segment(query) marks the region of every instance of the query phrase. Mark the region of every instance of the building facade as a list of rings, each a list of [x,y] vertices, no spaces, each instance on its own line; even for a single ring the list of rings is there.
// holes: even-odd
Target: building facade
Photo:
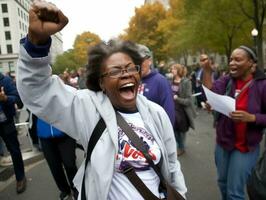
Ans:
[[[29,13],[28,13],[32,0],[0,0],[0,72],[5,73],[9,72],[15,75],[16,69],[16,65],[18,57],[19,49],[19,45],[20,39],[26,36],[28,31],[29,19]],[[51,53],[52,57],[52,62],[54,62],[56,56],[63,53],[63,45],[62,36],[59,32],[58,34],[52,37],[53,42],[52,43]]]

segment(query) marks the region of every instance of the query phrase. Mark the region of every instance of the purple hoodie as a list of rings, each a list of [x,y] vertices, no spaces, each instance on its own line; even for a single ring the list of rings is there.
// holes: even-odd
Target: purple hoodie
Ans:
[[[174,125],[175,121],[175,111],[173,98],[172,94],[172,90],[169,82],[165,77],[155,70],[152,70],[148,75],[142,78],[142,84],[141,84],[139,89],[139,93],[144,95],[145,96],[150,100],[162,106],[168,115],[171,121],[172,125]]]

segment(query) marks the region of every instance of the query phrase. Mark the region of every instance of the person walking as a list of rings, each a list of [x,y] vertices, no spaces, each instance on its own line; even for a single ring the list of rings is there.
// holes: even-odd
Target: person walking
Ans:
[[[51,35],[61,30],[68,22],[67,17],[55,5],[42,1],[35,1],[29,12],[30,22],[28,36],[21,41],[20,56],[18,63],[18,89],[24,104],[38,116],[75,139],[81,141],[83,148],[87,149],[90,140],[94,129],[100,119],[106,125],[94,147],[87,165],[83,162],[74,180],[75,185],[79,192],[78,200],[84,195],[87,200],[122,199],[136,200],[144,198],[135,187],[126,175],[128,167],[137,173],[140,181],[145,185],[152,195],[160,198],[165,196],[159,188],[160,179],[156,172],[150,167],[142,153],[136,147],[118,124],[117,115],[124,119],[126,123],[145,144],[145,149],[148,150],[154,164],[162,163],[159,168],[163,178],[178,192],[184,197],[187,191],[176,153],[176,145],[172,125],[165,111],[158,105],[137,94],[138,87],[140,83],[140,65],[142,60],[134,43],[125,41],[108,43],[102,42],[91,48],[89,52],[87,69],[88,73],[87,82],[88,90],[69,89],[56,75],[51,76],[48,53],[51,42]]]
[[[257,65],[257,57],[254,51],[250,48],[246,46],[241,46],[232,51],[229,66],[230,74],[222,77],[214,81],[212,79],[212,69],[210,65],[204,65],[203,80],[203,84],[217,94],[229,96],[236,99],[236,110],[231,113],[229,117],[226,116],[220,113],[216,120],[216,139],[215,160],[218,176],[218,183],[223,200],[245,200],[245,186],[259,155],[259,144],[262,139],[263,130],[266,126],[266,77],[264,73],[260,71]]]
[[[194,129],[195,129],[194,119],[196,116],[196,110],[195,110],[193,101],[192,96],[192,85],[190,79],[186,78],[187,72],[187,71],[186,67],[179,64],[174,64],[172,65],[171,66],[171,72],[173,75],[172,85],[173,97],[174,98],[176,115],[175,124],[174,128],[178,151],[178,156],[180,156],[185,153],[185,147],[186,133],[189,129],[190,127]]]
[[[13,81],[10,77],[3,75],[0,71],[0,135],[4,142],[7,148],[10,153],[12,159],[16,180],[16,190],[18,194],[24,192],[26,189],[26,180],[23,160],[17,135],[17,131],[15,126],[14,117],[16,113],[15,104],[21,105],[21,101],[15,85]]]
[[[73,185],[73,180],[75,176],[77,171],[76,160],[76,156],[75,152],[76,144],[75,140],[59,130],[42,120],[38,118],[37,121],[37,134],[39,138],[43,153],[46,160],[50,169],[56,184],[60,191],[60,200],[66,200],[71,198],[73,192],[73,196],[77,197],[77,192]]]

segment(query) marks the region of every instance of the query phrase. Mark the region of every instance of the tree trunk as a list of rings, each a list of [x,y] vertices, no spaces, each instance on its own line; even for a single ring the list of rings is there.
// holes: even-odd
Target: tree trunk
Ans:
[[[263,56],[263,27],[265,8],[264,4],[264,0],[253,0],[254,10],[254,16],[253,18],[255,26],[258,31],[258,35],[255,39],[255,44],[257,56],[258,58],[257,67],[263,71],[264,71]],[[261,9],[261,13],[260,11]]]
[[[261,32],[260,34],[261,30],[258,35],[256,39],[257,40],[256,43],[256,48],[258,59],[257,65],[259,69],[262,69],[260,70],[264,71],[264,66],[263,51],[263,41],[262,34]]]

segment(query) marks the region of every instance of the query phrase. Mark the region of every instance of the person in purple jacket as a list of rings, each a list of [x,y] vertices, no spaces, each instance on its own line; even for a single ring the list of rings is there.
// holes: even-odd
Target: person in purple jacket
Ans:
[[[170,119],[173,126],[174,126],[175,120],[175,111],[174,102],[172,94],[172,90],[169,82],[166,78],[153,68],[152,55],[151,51],[146,46],[139,44],[138,45],[139,53],[141,56],[143,60],[141,66],[141,84],[140,84],[138,92],[146,97],[150,100],[162,106],[168,115]]]
[[[219,113],[216,119],[216,139],[215,160],[218,176],[218,183],[223,200],[245,200],[245,186],[253,168],[255,166],[259,153],[259,144],[262,139],[263,130],[266,126],[266,77],[264,73],[260,71],[257,65],[257,57],[255,53],[251,48],[244,46],[240,46],[233,51],[230,58],[229,69],[229,75],[224,76],[213,82],[211,78],[212,71],[211,66],[207,64],[203,66],[204,70],[203,75],[203,84],[214,92],[223,95],[227,95],[236,99],[236,109],[231,113],[229,117]]]

